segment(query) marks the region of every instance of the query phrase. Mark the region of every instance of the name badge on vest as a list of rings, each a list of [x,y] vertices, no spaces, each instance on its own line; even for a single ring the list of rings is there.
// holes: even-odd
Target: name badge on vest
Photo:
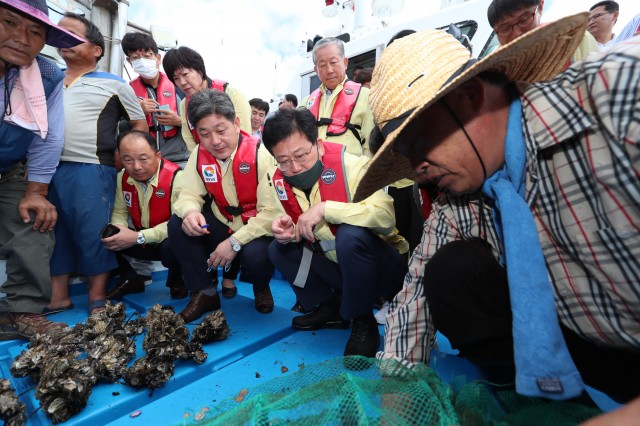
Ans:
[[[350,95],[354,94],[354,91],[352,89],[348,88],[343,90],[346,95]]]
[[[239,172],[243,174],[247,174],[251,171],[251,167],[249,163],[245,162],[242,162],[239,166]]]
[[[172,93],[168,91],[164,91],[163,93],[164,97],[169,98],[173,97],[172,96]]]
[[[332,169],[328,168],[323,171],[321,175],[321,179],[324,184],[329,185],[335,182],[336,180],[336,172]]]
[[[285,188],[283,179],[276,179],[274,182],[276,191],[279,199],[283,201],[289,200],[288,199]]]
[[[123,191],[123,196],[125,204],[128,207],[132,207],[132,193],[128,191]]]
[[[218,181],[218,177],[216,169],[214,165],[202,165],[202,175],[205,183],[217,183]]]

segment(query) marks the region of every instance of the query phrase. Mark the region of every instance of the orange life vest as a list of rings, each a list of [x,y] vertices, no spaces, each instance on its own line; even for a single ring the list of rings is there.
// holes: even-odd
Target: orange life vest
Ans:
[[[362,87],[359,83],[358,83],[349,80],[345,81],[342,89],[336,99],[330,118],[319,118],[319,110],[323,94],[320,87],[310,94],[307,103],[307,107],[316,118],[318,127],[327,125],[327,136],[340,136],[350,129],[358,141],[363,142],[359,132],[362,126],[349,123]]]
[[[171,215],[171,199],[173,183],[176,175],[180,169],[179,165],[162,158],[157,182],[157,186],[149,185],[146,191],[153,191],[148,205],[149,215],[149,228],[152,228],[164,222],[168,221]],[[129,215],[136,230],[147,229],[142,224],[142,213],[137,188],[132,184],[128,183],[129,176],[126,170],[123,174],[121,183],[123,195]]]
[[[172,111],[177,112],[177,99],[174,85],[163,72],[159,72],[160,79],[159,77],[155,100],[161,105],[168,105]],[[148,99],[149,97],[148,87],[142,81],[140,77],[130,82],[130,84],[137,97]],[[178,130],[175,126],[172,129],[162,132],[162,136],[166,140],[176,135]],[[155,139],[156,133],[152,130],[154,127],[153,119],[151,114],[147,114],[146,117],[148,125],[150,129],[150,133]]]
[[[321,201],[334,201],[347,203],[351,201],[346,172],[344,166],[344,153],[346,149],[344,145],[337,143],[323,142],[324,154],[321,160],[324,166],[324,168],[318,181],[319,190]],[[294,223],[297,223],[299,216],[303,213],[290,185],[286,181],[280,169],[277,169],[272,179],[278,197],[285,211],[292,219]],[[329,224],[329,226],[334,235],[337,233],[337,225]]]
[[[239,206],[230,206],[224,194],[222,183],[222,173],[217,159],[202,146],[198,147],[197,170],[204,183],[208,193],[212,195],[214,201],[222,215],[231,222],[235,216],[241,215],[243,223],[247,223],[250,217],[256,217],[257,191],[258,182],[257,173],[257,153],[259,145],[258,139],[241,130],[241,138],[231,166]]]
[[[187,122],[192,135],[196,143],[197,144],[201,143],[199,137],[195,128],[188,119],[188,107],[190,99],[190,96],[187,96],[185,102],[185,110],[184,112],[187,118]],[[221,80],[211,79],[211,83],[210,88],[219,90],[225,92],[226,88],[228,84],[226,81]]]

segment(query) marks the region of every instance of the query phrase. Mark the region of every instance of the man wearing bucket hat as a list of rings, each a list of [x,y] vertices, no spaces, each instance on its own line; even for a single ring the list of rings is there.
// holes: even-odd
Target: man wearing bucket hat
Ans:
[[[515,383],[518,393],[562,400],[582,394],[583,381],[623,403],[640,394],[640,238],[639,117],[640,39],[583,60],[549,82],[574,51],[587,22],[584,13],[535,29],[474,64],[465,48],[440,31],[424,31],[401,39],[386,49],[373,74],[371,101],[374,117],[386,139],[357,189],[356,202],[383,186],[404,177],[437,185],[441,191],[426,222],[422,244],[413,252],[403,290],[395,297],[387,320],[384,352],[379,357],[395,357],[407,362],[428,362],[436,326],[464,356],[480,366],[491,382]],[[415,96],[422,100],[416,108],[404,108],[397,100]]]
[[[55,47],[72,47],[84,41],[53,24],[49,19],[45,0],[0,0],[0,98],[4,107],[0,129],[0,251],[0,257],[6,260],[7,279],[1,290],[7,295],[0,300],[0,340],[20,338],[27,339],[37,333],[60,331],[67,325],[48,321],[40,313],[51,297],[51,280],[48,265],[54,242],[52,230],[57,220],[56,209],[46,199],[49,184],[59,160],[63,142],[64,124],[62,93],[63,74],[55,64],[37,56],[46,43]],[[26,164],[21,163],[26,158]]]

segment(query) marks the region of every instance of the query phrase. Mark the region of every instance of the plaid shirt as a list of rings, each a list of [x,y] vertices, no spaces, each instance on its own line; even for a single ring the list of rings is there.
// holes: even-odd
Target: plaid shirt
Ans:
[[[576,63],[552,81],[534,84],[518,83],[523,109],[522,121],[527,152],[526,199],[532,210],[554,292],[557,311],[563,324],[590,341],[607,346],[640,349],[640,37],[636,37],[608,51],[591,55],[587,60]],[[488,200],[481,210],[478,196],[451,197],[444,195],[435,200],[430,217],[425,221],[422,241],[411,257],[404,287],[392,302],[385,329],[385,346],[378,358],[396,358],[407,364],[419,362],[428,363],[430,350],[435,342],[435,332],[423,291],[424,265],[439,248],[451,241],[480,236],[480,214],[485,216],[486,235],[482,235],[492,246],[497,259],[504,251],[497,237]]]

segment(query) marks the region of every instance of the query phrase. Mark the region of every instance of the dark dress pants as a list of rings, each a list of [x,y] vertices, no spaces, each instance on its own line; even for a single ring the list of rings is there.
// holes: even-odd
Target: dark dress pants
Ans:
[[[452,346],[460,351],[460,356],[467,358],[481,369],[491,383],[513,383],[515,379],[515,368],[513,354],[512,321],[508,283],[506,271],[494,258],[487,243],[477,240],[452,242],[440,248],[425,266],[424,277],[424,293],[429,305],[436,328],[449,339]],[[570,353],[585,383],[607,394],[616,401],[624,402],[640,395],[640,351],[627,350],[601,346],[588,341],[561,324],[561,328]]]
[[[407,263],[404,257],[393,247],[366,228],[343,224],[339,226],[336,236],[336,250],[339,263],[333,262],[317,251],[313,253],[309,274],[304,289],[293,284],[298,272],[303,253],[303,243],[283,244],[273,241],[269,247],[269,257],[276,268],[280,270],[292,287],[304,309],[309,310],[329,299],[335,294],[342,298],[340,315],[346,320],[372,314],[373,303],[381,296],[391,298],[401,288],[407,269]]]
[[[211,253],[219,244],[230,236],[228,227],[217,219],[211,212],[202,211],[209,226],[209,234],[198,237],[191,237],[182,232],[182,220],[174,214],[170,219],[168,225],[169,238],[173,252],[181,267],[186,286],[189,291],[199,291],[217,287],[217,271],[207,272],[207,261]],[[260,237],[245,245],[235,258],[231,268],[227,271],[232,279],[237,275],[238,270],[242,268],[242,279],[254,285],[256,291],[264,289],[268,286],[273,275],[274,269],[267,255],[267,247],[274,239],[269,237]]]
[[[129,248],[116,253],[116,258],[118,263],[121,276],[130,278],[136,275],[135,270],[123,255],[141,260],[154,261],[161,261],[162,265],[168,268],[168,274],[166,284],[169,287],[181,277],[181,271],[180,266],[170,247],[169,239],[166,239],[158,244],[135,245]]]

